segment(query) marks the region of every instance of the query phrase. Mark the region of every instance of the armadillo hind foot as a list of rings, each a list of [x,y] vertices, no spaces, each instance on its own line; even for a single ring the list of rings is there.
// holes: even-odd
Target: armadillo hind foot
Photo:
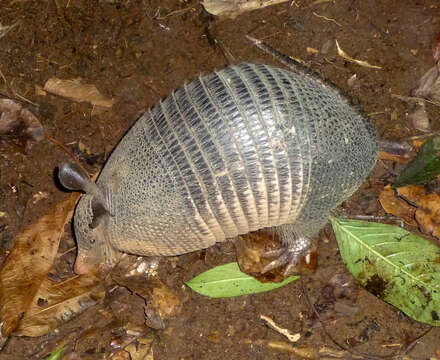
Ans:
[[[267,251],[262,256],[266,258],[273,258],[275,259],[265,266],[262,271],[263,274],[268,272],[274,269],[283,267],[283,275],[286,276],[292,275],[301,272],[301,264],[304,263],[308,264],[313,241],[312,240],[312,234],[316,234],[316,231],[308,231],[307,234],[300,230],[299,226],[292,224],[285,224],[270,229],[271,232],[280,239],[281,245],[279,248]],[[311,226],[311,230],[315,227]]]

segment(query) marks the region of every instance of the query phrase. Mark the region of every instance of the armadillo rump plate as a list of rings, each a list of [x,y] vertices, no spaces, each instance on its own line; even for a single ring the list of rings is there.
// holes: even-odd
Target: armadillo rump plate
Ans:
[[[75,211],[74,225],[78,246],[78,254],[75,269],[78,273],[85,273],[92,264],[110,260],[117,251],[141,255],[177,255],[208,247],[218,242],[262,228],[271,227],[280,237],[285,248],[278,265],[294,262],[310,248],[310,241],[327,221],[330,211],[353,193],[367,176],[377,158],[376,133],[369,119],[351,105],[340,92],[311,75],[296,73],[261,64],[240,64],[203,76],[183,86],[144,114],[125,135],[108,160],[95,185],[71,163],[60,166],[60,180],[66,188],[85,191]]]

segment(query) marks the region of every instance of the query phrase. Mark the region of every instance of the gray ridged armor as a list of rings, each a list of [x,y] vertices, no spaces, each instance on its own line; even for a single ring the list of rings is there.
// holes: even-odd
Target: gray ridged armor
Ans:
[[[291,223],[300,235],[313,236],[327,220],[330,211],[354,192],[369,173],[377,158],[376,134],[369,120],[350,105],[338,91],[311,77],[260,64],[240,64],[203,76],[177,90],[141,117],[123,138],[107,162],[97,182],[98,187],[106,194],[107,206],[111,214],[106,225],[107,237],[114,248],[125,252],[143,255],[176,255],[208,247],[217,242],[262,228]],[[91,236],[89,225],[93,216],[91,208],[91,195],[84,195],[79,204],[75,216],[75,228],[79,246],[88,247],[87,240]]]

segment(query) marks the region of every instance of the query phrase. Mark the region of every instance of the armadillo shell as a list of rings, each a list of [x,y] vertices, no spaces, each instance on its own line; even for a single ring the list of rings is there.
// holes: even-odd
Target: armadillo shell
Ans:
[[[141,117],[124,137],[107,162],[97,184],[111,194],[111,220],[107,229],[113,247],[126,252],[144,255],[175,255],[208,247],[216,242],[258,229],[288,223],[298,223],[304,228],[315,223],[321,223],[331,210],[354,192],[369,172],[377,157],[376,133],[369,120],[358,112],[333,88],[309,77],[261,64],[240,64],[203,76],[177,90]]]

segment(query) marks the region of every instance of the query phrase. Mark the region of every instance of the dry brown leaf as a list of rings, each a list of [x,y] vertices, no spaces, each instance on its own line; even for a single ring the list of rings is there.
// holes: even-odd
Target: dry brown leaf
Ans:
[[[422,185],[415,185],[411,186],[401,187],[396,190],[399,197],[395,197],[394,192],[388,185],[380,195],[379,200],[386,211],[402,219],[409,225],[418,225],[421,232],[435,237],[440,239],[440,195],[436,193],[431,193],[427,194],[427,190]],[[415,220],[416,224],[407,220]]]
[[[431,234],[437,238],[440,238],[440,196],[436,193],[430,193],[420,199],[419,206],[417,210],[415,215],[416,219],[419,224],[421,231],[427,234]]]
[[[387,151],[379,151],[379,159],[384,160],[390,160],[395,161],[401,163],[407,163],[408,161],[408,157],[405,155],[402,156],[386,152]]]
[[[215,16],[222,15],[227,16],[232,18],[244,12],[253,10],[289,1],[287,0],[204,0],[202,4],[206,11]]]
[[[432,100],[436,102],[440,102],[440,77],[439,64],[436,64],[431,68],[423,75],[419,81],[418,88],[413,91],[414,96],[415,96]]]
[[[400,187],[396,189],[398,195],[403,198],[411,204],[417,207],[420,201],[427,193],[427,191],[425,187],[421,185],[412,185],[410,186]]]
[[[151,336],[149,337],[144,337],[137,339],[137,344],[132,343],[125,347],[125,350],[130,353],[131,360],[154,360],[153,353],[153,349],[152,347],[154,338]]]
[[[34,297],[45,280],[49,270],[52,265],[56,255],[60,239],[64,232],[64,226],[72,216],[75,205],[80,194],[73,194],[70,198],[56,205],[54,209],[39,219],[36,223],[29,226],[19,233],[14,240],[14,247],[5,262],[3,267],[0,271],[0,312],[0,318],[3,323],[1,331],[3,337],[8,337],[18,326],[21,318],[31,305]]]
[[[181,300],[156,276],[147,277],[144,275],[124,276],[114,272],[112,276],[113,280],[119,285],[124,287],[134,293],[143,298],[146,304],[145,311],[148,326],[155,328],[165,328],[165,320],[166,320],[178,314],[181,310]]]
[[[91,274],[81,276],[77,276],[60,283],[53,282],[46,278],[42,283],[34,297],[29,307],[21,320],[18,328],[13,335],[19,335],[35,337],[44,335],[52,330],[95,304],[105,296],[103,281]]]
[[[382,206],[387,213],[395,216],[402,219],[406,224],[413,226],[417,226],[417,222],[415,221],[415,217],[416,207],[412,206],[402,199],[395,196],[395,192],[388,184],[379,195],[379,200]]]
[[[364,67],[375,69],[382,69],[382,67],[374,65],[372,65],[366,61],[355,59],[348,55],[345,51],[341,49],[337,40],[335,40],[338,54],[340,56],[344,59],[350,62],[352,62]]]
[[[72,100],[80,102],[88,102],[94,105],[109,108],[113,106],[116,101],[114,99],[110,99],[101,94],[97,88],[92,84],[83,84],[77,80],[72,80],[55,78],[51,78],[44,84],[44,90],[53,94],[71,99]]]
[[[10,99],[0,99],[0,137],[11,140],[16,140],[21,147],[30,148],[33,143],[41,141],[44,137],[44,130],[41,124],[38,120],[35,115],[28,110],[22,107],[22,105]]]

